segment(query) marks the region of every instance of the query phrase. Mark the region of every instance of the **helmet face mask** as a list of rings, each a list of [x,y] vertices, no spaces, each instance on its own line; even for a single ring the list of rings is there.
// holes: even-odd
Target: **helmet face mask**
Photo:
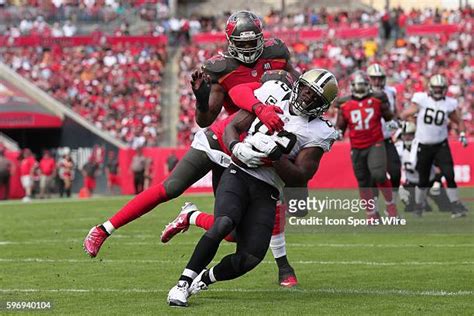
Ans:
[[[262,26],[260,19],[254,14],[248,11],[240,11],[230,16],[226,24],[226,29],[225,31],[228,42],[228,53],[234,58],[246,64],[252,64],[259,58],[263,51],[264,47],[264,42]]]
[[[370,84],[372,88],[376,91],[378,91],[383,90],[385,86],[386,78],[383,76],[370,76]]]
[[[366,74],[362,72],[358,71],[353,76],[351,82],[351,91],[352,95],[358,98],[362,98],[368,95],[370,91],[370,87],[369,80]]]
[[[436,100],[440,100],[444,98],[445,98],[447,91],[448,88],[447,81],[444,76],[440,75],[435,75],[430,78],[429,83],[429,93],[432,98]]]
[[[311,118],[316,117],[320,117],[323,113],[327,111],[337,95],[338,89],[337,81],[332,73],[322,69],[314,69],[300,76],[298,80],[294,83],[290,100],[290,107],[292,112],[297,115]]]
[[[367,74],[369,77],[371,86],[373,90],[379,91],[384,89],[386,82],[386,75],[383,67],[379,64],[376,63],[371,65],[367,68]]]

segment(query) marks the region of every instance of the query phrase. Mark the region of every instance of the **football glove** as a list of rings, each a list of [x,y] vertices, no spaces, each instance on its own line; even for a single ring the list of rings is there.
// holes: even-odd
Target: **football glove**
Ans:
[[[265,105],[261,103],[253,106],[254,112],[258,118],[268,129],[270,135],[283,129],[284,123],[278,115],[278,114],[283,114],[283,110],[277,106],[271,105]]]
[[[467,138],[466,137],[465,132],[461,132],[459,135],[459,140],[463,146],[464,147],[466,147],[468,144]]]
[[[261,133],[256,133],[246,138],[244,142],[253,146],[253,148],[263,153],[272,160],[278,160],[281,156],[281,151],[277,144],[271,136]]]
[[[335,132],[335,138],[338,142],[339,141],[343,139],[343,131],[338,129],[336,129]]]
[[[256,151],[252,149],[252,145],[245,143],[239,142],[233,146],[232,150],[232,154],[240,161],[250,168],[256,168],[260,166],[264,163],[261,159],[267,156],[265,153],[261,153]]]
[[[396,130],[400,127],[399,123],[395,120],[391,120],[387,122],[386,123],[387,128],[391,130],[391,131],[395,131]]]

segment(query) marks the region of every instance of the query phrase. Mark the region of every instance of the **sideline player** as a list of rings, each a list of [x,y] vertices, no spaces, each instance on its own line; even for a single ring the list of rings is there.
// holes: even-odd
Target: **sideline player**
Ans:
[[[395,202],[397,201],[398,189],[400,185],[401,173],[401,162],[395,146],[392,139],[394,129],[387,125],[384,119],[381,120],[383,132],[385,147],[387,155],[387,172],[389,173],[393,191],[393,198]],[[379,64],[376,63],[371,65],[367,69],[367,74],[369,77],[372,90],[379,92],[384,92],[386,95],[389,103],[389,107],[395,117],[397,116],[396,97],[397,92],[395,88],[386,84],[386,74],[384,68]],[[395,125],[395,123],[391,123],[391,125]]]
[[[458,103],[456,99],[446,96],[448,85],[446,78],[439,74],[431,77],[429,81],[429,92],[418,92],[413,95],[412,100],[412,105],[403,111],[401,114],[402,119],[406,119],[417,114],[417,128],[416,130],[415,139],[419,142],[416,169],[419,173],[419,184],[416,188],[415,198],[417,205],[416,213],[421,215],[426,207],[426,200],[429,188],[431,167],[434,162],[440,169],[447,182],[447,194],[451,204],[452,218],[454,218],[466,216],[467,209],[459,199],[455,178],[453,161],[448,141],[448,124],[450,120],[458,126],[459,140],[464,146],[468,145],[467,139],[465,135],[465,126],[463,120],[459,118],[457,107]]]
[[[363,71],[356,71],[351,78],[351,95],[342,98],[338,100],[339,109],[336,126],[343,132],[348,128],[351,145],[351,155],[354,172],[358,182],[361,200],[369,201],[374,199],[374,194],[371,188],[372,183],[374,182],[385,198],[386,206],[386,215],[392,217],[397,217],[397,210],[392,193],[392,186],[386,175],[387,169],[387,159],[381,123],[382,118],[388,122],[392,120],[393,114],[390,110],[388,101],[385,93],[371,91],[368,77]],[[380,216],[376,210],[367,208],[367,218],[374,220],[379,218]]]
[[[285,184],[294,186],[305,185],[313,177],[318,168],[320,159],[330,148],[336,138],[337,133],[331,125],[319,117],[328,109],[338,93],[337,79],[329,72],[322,69],[314,69],[300,76],[287,100],[279,104],[284,111],[285,130],[272,136],[266,135],[268,131],[252,112],[239,111],[225,130],[224,139],[226,146],[233,154],[233,162],[224,172],[216,194],[215,209],[215,220],[212,226],[200,239],[191,258],[179,280],[177,285],[170,290],[167,301],[172,306],[187,306],[188,296],[205,289],[214,282],[234,279],[243,275],[257,266],[263,259],[270,243],[275,212],[276,201]],[[279,159],[274,157],[272,165],[253,168],[254,164],[248,164],[240,158],[249,159],[241,153],[249,143],[270,158],[276,148],[287,155]],[[236,252],[223,258],[220,263],[208,270],[204,270],[214,257],[222,240],[235,229],[237,243]],[[273,89],[281,89],[279,82],[268,82],[255,91],[255,95],[264,94]],[[239,135],[248,130],[248,135],[243,142],[239,142]]]

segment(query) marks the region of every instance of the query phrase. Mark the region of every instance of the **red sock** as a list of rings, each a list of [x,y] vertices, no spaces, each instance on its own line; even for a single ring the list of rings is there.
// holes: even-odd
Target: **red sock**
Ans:
[[[367,205],[366,210],[367,215],[371,215],[374,214],[375,210],[375,209],[373,206],[374,197],[374,193],[372,189],[370,188],[359,188],[359,192],[361,200],[365,201],[365,205]]]
[[[195,223],[196,226],[202,228],[207,231],[211,228],[214,223],[214,215],[206,213],[201,212],[196,218]],[[230,242],[234,242],[236,241],[232,233],[225,237],[226,241]]]
[[[386,202],[393,202],[392,185],[390,180],[386,179],[383,183],[377,183],[377,186],[382,193],[382,194],[384,197]]]
[[[282,204],[277,204],[276,209],[274,226],[273,228],[272,235],[278,235],[284,232],[285,224],[285,213],[286,205]]]
[[[145,214],[161,203],[165,202],[169,200],[166,194],[163,184],[159,184],[149,188],[136,196],[131,200],[109,220],[116,229],[117,229],[134,220]]]

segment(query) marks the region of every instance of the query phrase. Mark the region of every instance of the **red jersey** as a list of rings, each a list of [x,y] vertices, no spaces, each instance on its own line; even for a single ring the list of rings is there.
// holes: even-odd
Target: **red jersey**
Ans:
[[[359,148],[361,149],[369,147],[376,143],[384,140],[381,123],[382,115],[381,107],[383,103],[388,103],[387,96],[383,93],[371,93],[363,99],[357,99],[351,96],[347,96],[339,99],[338,103],[340,110],[349,130],[349,135],[352,148]]]
[[[40,160],[39,167],[40,169],[42,174],[48,176],[52,175],[53,172],[55,168],[55,160],[52,158],[43,158]]]
[[[232,120],[235,117],[236,113],[235,113],[222,120],[215,121],[209,128],[212,132],[213,131],[217,138],[217,140],[223,152],[229,155],[231,155],[230,151],[228,150],[223,141],[223,135],[226,127]]]
[[[211,82],[220,84],[227,92],[233,87],[239,84],[245,83],[258,82],[261,78],[264,72],[268,70],[274,70],[285,69],[290,59],[290,55],[287,47],[280,39],[268,39],[265,43],[264,49],[261,55],[255,63],[251,65],[247,65],[240,62],[234,58],[226,54],[222,54],[214,56],[205,62],[203,66],[204,72],[210,76]],[[223,105],[227,113],[232,114],[239,110],[239,109],[230,98],[227,93]]]
[[[25,158],[23,159],[20,164],[20,175],[22,176],[26,175],[30,175],[32,170],[36,163],[35,157],[31,156],[27,158]]]

